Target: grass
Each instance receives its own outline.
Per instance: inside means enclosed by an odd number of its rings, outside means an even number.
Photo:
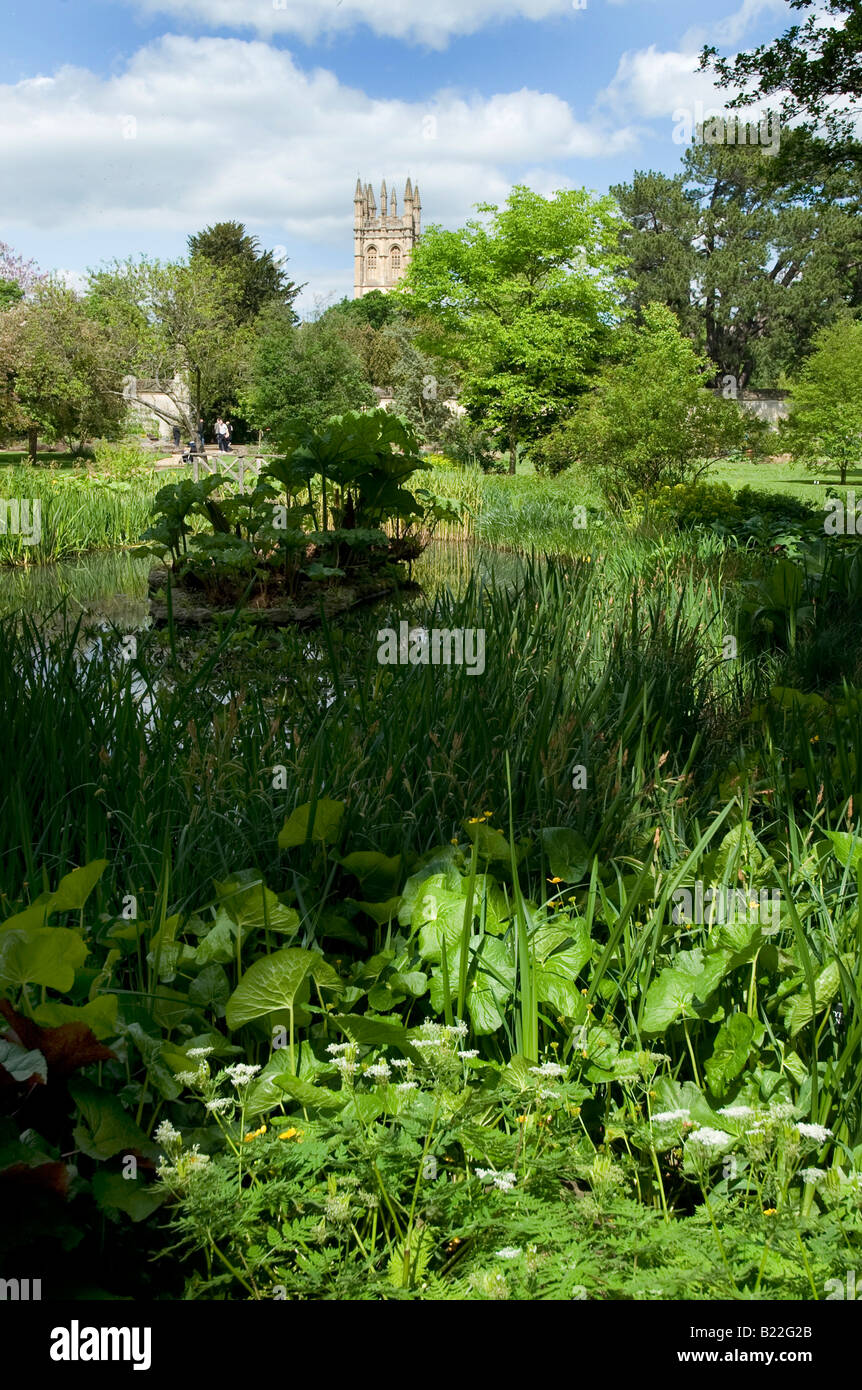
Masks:
[[[26,501],[30,507],[30,523],[17,533],[12,531],[10,518],[5,535],[0,533],[0,564],[43,564],[87,551],[136,544],[149,522],[154,496],[161,483],[153,470],[139,470],[124,477],[113,477],[105,472],[70,470],[45,470],[26,467],[10,467],[0,475],[0,500],[13,499],[21,506]],[[32,525],[36,502],[41,510],[38,528]],[[27,533],[38,537],[36,544],[27,544]]]

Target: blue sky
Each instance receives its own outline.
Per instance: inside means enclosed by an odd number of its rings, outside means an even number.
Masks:
[[[285,247],[294,279],[307,282],[301,305],[306,313],[352,290],[352,197],[357,171],[377,189],[383,176],[401,192],[408,173],[421,184],[424,220],[459,225],[477,201],[503,201],[511,184],[523,181],[545,193],[581,184],[601,192],[641,167],[674,172],[683,152],[673,133],[681,111],[718,110],[723,101],[697,67],[697,54],[706,41],[729,53],[769,39],[786,28],[789,12],[784,0],[724,0],[694,9],[680,0],[588,0],[582,9],[568,0],[30,0],[4,0],[4,50],[0,64],[0,237],[47,269],[80,274],[103,259],[140,254],[180,256],[188,234],[222,217],[242,220],[268,246]]]

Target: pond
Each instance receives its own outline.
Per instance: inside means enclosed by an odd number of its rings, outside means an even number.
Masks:
[[[80,616],[87,627],[116,627],[125,632],[134,632],[149,625],[147,577],[153,561],[122,551],[93,552],[75,559],[45,566],[11,567],[0,569],[0,617],[23,612],[44,627],[60,626],[64,601],[68,617],[75,621]],[[502,588],[516,583],[523,564],[517,554],[468,543],[433,542],[413,566],[413,578],[422,588],[416,599],[417,608],[447,589],[457,596],[463,592],[474,575]]]

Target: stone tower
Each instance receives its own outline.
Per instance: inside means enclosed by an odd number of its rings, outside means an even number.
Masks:
[[[386,181],[381,184],[379,214],[370,183],[364,185],[357,179],[354,201],[354,299],[374,290],[386,292],[394,286],[402,276],[421,232],[421,205],[418,184],[414,190],[408,177],[404,195],[404,212],[399,217],[394,187],[388,201]]]

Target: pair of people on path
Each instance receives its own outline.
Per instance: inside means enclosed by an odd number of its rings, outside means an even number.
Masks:
[[[224,452],[229,451],[232,433],[232,428],[230,422],[218,417],[215,423],[214,431],[219,451]]]

